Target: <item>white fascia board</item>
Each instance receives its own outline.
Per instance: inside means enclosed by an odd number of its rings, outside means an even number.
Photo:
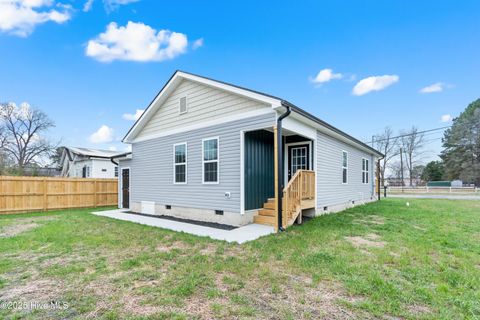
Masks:
[[[155,113],[159,107],[155,106],[160,106],[164,100],[168,97],[169,93],[175,89],[179,84],[181,79],[179,77],[177,73],[166,85],[161,91],[149,105],[127,135],[123,140],[124,143],[131,143],[138,133]]]
[[[297,119],[293,113],[288,117],[282,120],[282,127],[288,130],[292,131],[305,137],[309,138],[313,140],[316,140],[317,136],[315,128]]]
[[[178,85],[182,79],[186,79],[229,92],[249,98],[272,106],[275,109],[281,105],[281,100],[277,99],[258,93],[254,92],[231,85],[213,80],[186,73],[179,71],[177,71],[170,81],[165,86],[157,96],[150,104],[140,118],[134,125],[123,141],[126,143],[132,143],[139,132],[155,113],[168,96]]]

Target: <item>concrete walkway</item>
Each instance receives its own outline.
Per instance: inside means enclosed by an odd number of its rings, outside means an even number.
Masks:
[[[480,200],[480,196],[472,195],[451,195],[447,194],[443,195],[429,195],[407,194],[390,194],[386,196],[388,197],[395,198],[413,198],[434,199],[440,199],[461,200]]]
[[[231,230],[225,230],[170,220],[127,213],[121,210],[111,210],[107,211],[91,212],[95,215],[107,217],[146,225],[153,226],[175,231],[188,233],[193,235],[210,237],[210,238],[218,240],[224,240],[228,242],[235,242],[240,244],[257,239],[263,236],[274,233],[274,228],[269,226],[258,224],[251,224]]]

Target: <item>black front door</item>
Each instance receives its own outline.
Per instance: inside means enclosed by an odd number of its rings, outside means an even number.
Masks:
[[[129,208],[130,205],[129,200],[129,169],[122,169],[122,207],[125,208]]]
[[[288,146],[288,181],[292,178],[297,170],[310,170],[310,144],[299,144],[297,145]]]

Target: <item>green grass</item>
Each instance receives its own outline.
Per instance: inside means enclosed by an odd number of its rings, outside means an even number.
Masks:
[[[427,199],[388,199],[335,214],[318,217],[282,233],[273,235],[242,245],[237,245],[151,227],[91,215],[87,209],[33,214],[0,216],[0,235],[9,232],[10,236],[0,236],[0,301],[31,301],[40,302],[59,301],[68,304],[68,308],[52,310],[0,310],[0,319],[82,319],[87,317],[106,319],[163,319],[260,318],[303,319],[334,318],[377,318],[392,317],[410,319],[480,319],[480,202]],[[30,229],[20,230],[15,228],[29,223]]]

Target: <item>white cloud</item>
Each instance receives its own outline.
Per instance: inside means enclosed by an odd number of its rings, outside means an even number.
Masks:
[[[52,0],[0,0],[0,31],[10,33],[19,36],[25,37],[32,33],[37,25],[51,21],[60,24],[68,21],[71,17],[71,6],[58,3],[57,4]],[[52,7],[56,7],[58,9],[53,9]]]
[[[147,61],[162,61],[175,58],[177,56],[186,52],[188,41],[185,34],[163,30],[157,31],[151,27],[142,23],[137,23],[129,21],[126,26],[119,26],[114,22],[110,23],[107,27],[106,31],[94,39],[89,41],[86,50],[86,55],[102,62],[110,62],[115,60],[136,61],[146,62]]]
[[[370,92],[374,91],[378,91],[382,90],[395,83],[399,81],[399,76],[395,75],[385,75],[381,76],[373,76],[365,78],[361,80],[354,86],[352,94],[358,96],[364,95]]]
[[[115,146],[111,146],[107,149],[110,151],[117,151],[117,148]]]
[[[445,84],[440,82],[438,82],[425,87],[420,90],[420,93],[429,93],[442,92],[445,88]]]
[[[443,123],[452,121],[453,119],[453,117],[449,114],[444,114],[446,115],[442,115],[440,121],[441,122]]]
[[[138,0],[105,0],[103,1],[104,3],[105,9],[107,12],[111,12],[117,9],[122,5],[126,5],[132,3],[140,1]]]
[[[91,10],[93,3],[94,0],[88,0],[84,3],[83,10],[85,12],[87,12]]]
[[[102,125],[98,130],[91,135],[90,135],[89,139],[91,143],[108,143],[113,141],[114,139],[114,130],[106,125]]]
[[[103,0],[105,10],[109,13],[116,10],[117,9],[122,5],[127,5],[127,4],[139,1],[140,0]],[[83,10],[85,12],[91,11],[94,0],[88,0],[84,3]]]
[[[344,76],[340,73],[333,73],[332,69],[327,68],[320,71],[315,78],[310,78],[310,81],[316,84],[322,84],[336,79],[340,79]]]
[[[140,109],[137,109],[135,113],[136,114],[127,113],[123,114],[122,117],[124,120],[135,121],[139,119],[142,114],[143,114],[144,110]]]
[[[192,48],[195,50],[203,46],[204,42],[204,39],[202,38],[198,38],[200,39],[195,40],[192,45]]]

